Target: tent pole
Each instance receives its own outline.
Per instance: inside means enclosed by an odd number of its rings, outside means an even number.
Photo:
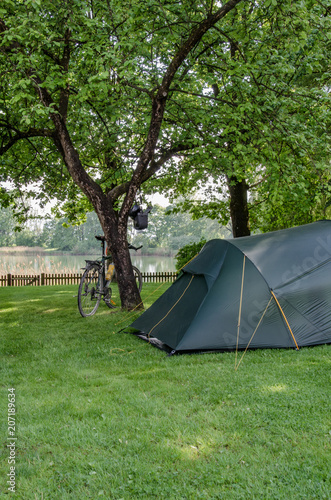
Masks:
[[[273,297],[271,296],[269,301],[258,323],[247,345],[244,352],[235,369],[237,371],[248,349],[251,342],[252,342],[253,338],[255,335],[268,309]]]
[[[271,292],[271,293],[275,300],[284,318],[288,328],[290,332],[296,346],[296,349],[299,350],[299,347],[297,343],[291,328],[283,310],[279,303],[279,302],[272,289]]]
[[[150,339],[151,334],[154,329],[161,323],[162,323],[171,312],[173,310],[183,297],[190,286],[195,276],[196,275],[192,275],[192,276],[189,283],[185,289],[182,294],[179,298],[173,305],[170,309],[165,315],[165,316],[158,321],[151,329],[148,333],[148,339]]]

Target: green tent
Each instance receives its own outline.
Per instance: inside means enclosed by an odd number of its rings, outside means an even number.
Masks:
[[[303,226],[262,234],[234,239],[209,241],[195,258],[184,267],[179,277],[163,295],[131,325],[134,333],[174,353],[180,352],[258,348],[280,348],[309,346],[331,342],[331,221],[325,220]]]

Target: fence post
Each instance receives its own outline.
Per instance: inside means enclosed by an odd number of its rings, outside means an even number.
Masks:
[[[12,286],[12,276],[9,272],[7,275],[7,286]]]
[[[42,287],[45,283],[45,273],[41,273],[40,276],[40,284]]]

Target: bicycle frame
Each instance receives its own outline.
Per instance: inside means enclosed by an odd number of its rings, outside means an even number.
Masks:
[[[87,265],[89,263],[97,264],[100,265],[100,271],[98,281],[98,287],[99,291],[98,292],[101,296],[104,294],[105,288],[108,282],[106,278],[106,261],[112,259],[112,257],[106,255],[105,246],[105,241],[104,237],[96,237],[100,242],[101,240],[102,252],[102,256],[101,260],[93,261],[86,261]],[[101,283],[99,282],[102,281]]]
[[[94,236],[97,240],[101,241],[102,251],[102,255],[101,259],[91,260],[85,260],[86,264],[80,283],[78,291],[78,306],[80,313],[83,317],[93,315],[96,311],[102,298],[107,306],[111,309],[116,308],[116,305],[111,298],[112,294],[112,290],[110,286],[115,276],[115,271],[113,271],[107,276],[106,261],[112,261],[112,255],[107,256],[105,245],[106,241],[104,236]],[[142,283],[142,276],[139,270],[134,266],[132,266],[139,292],[141,291]],[[128,247],[135,250],[139,250],[141,247],[137,248],[131,245]]]

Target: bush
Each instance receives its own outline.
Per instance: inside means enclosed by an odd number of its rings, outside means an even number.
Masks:
[[[205,239],[201,239],[199,242],[195,243],[188,244],[181,248],[177,253],[175,257],[176,261],[176,269],[179,270],[183,267],[198,254],[204,245],[205,245],[206,241]]]

